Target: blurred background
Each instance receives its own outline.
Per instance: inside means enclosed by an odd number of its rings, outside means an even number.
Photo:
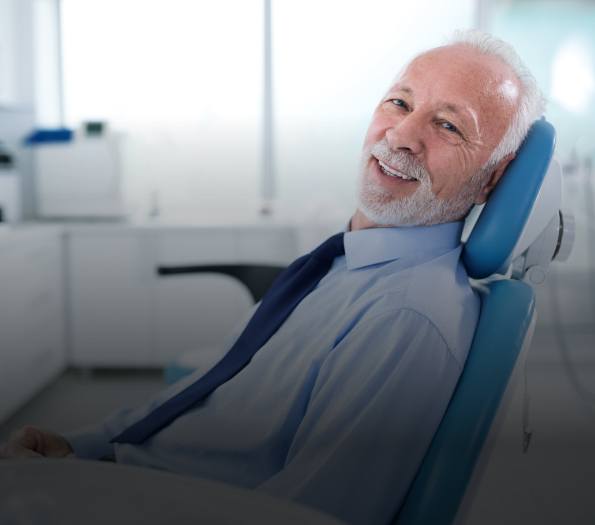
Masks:
[[[533,72],[548,100],[547,117],[559,132],[556,155],[564,170],[564,206],[576,219],[576,244],[568,262],[551,265],[547,282],[538,288],[538,323],[521,385],[517,388],[484,478],[475,489],[466,523],[595,523],[595,450],[595,220],[593,183],[595,150],[595,1],[551,0],[352,1],[326,0],[0,0],[0,334],[0,440],[25,421],[64,431],[97,420],[123,403],[134,404],[163,386],[162,370],[173,380],[182,367],[206,366],[220,355],[226,335],[259,297],[227,275],[175,274],[188,266],[222,264],[283,266],[331,232],[343,227],[355,207],[355,186],[363,138],[372,110],[398,71],[416,53],[444,42],[455,29],[473,27],[492,32],[512,44]],[[522,418],[530,421],[534,439],[527,453],[522,453]]]

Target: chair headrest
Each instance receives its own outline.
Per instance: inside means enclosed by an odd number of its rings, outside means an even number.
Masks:
[[[551,161],[555,145],[555,131],[552,125],[543,118],[534,123],[516,155],[507,168],[505,173],[491,194],[471,232],[464,246],[462,257],[469,276],[474,279],[483,279],[495,273],[506,271],[514,248],[524,229]]]

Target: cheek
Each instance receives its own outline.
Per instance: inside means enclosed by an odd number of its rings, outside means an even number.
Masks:
[[[366,134],[365,143],[366,146],[370,146],[381,140],[385,136],[387,129],[391,127],[390,120],[380,114],[376,113],[373,117]]]
[[[476,166],[477,156],[471,152],[464,148],[458,148],[456,151],[455,159],[454,163],[461,174],[473,172]]]
[[[427,167],[431,175],[432,183],[432,190],[434,194],[444,199],[451,198],[456,195],[478,168],[475,161],[475,156],[463,148],[450,148],[448,149],[443,149],[428,159]],[[434,151],[438,151],[437,147]]]

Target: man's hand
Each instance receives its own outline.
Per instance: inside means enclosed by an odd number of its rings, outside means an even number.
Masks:
[[[58,458],[65,457],[73,453],[73,449],[65,438],[57,434],[49,432],[30,426],[25,426],[10,437],[7,443],[0,445],[0,459],[21,458],[34,458],[45,457]]]

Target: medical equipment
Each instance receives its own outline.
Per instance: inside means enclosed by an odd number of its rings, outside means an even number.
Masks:
[[[567,261],[574,243],[575,231],[574,219],[572,215],[561,210],[562,174],[559,163],[554,159],[551,163],[526,226],[512,253],[512,276],[517,279],[522,279],[532,284],[540,284],[544,282],[549,263],[553,260]],[[559,212],[552,215],[552,209]]]
[[[113,219],[122,218],[125,213],[122,192],[119,142],[119,137],[114,133],[89,134],[88,130],[74,133],[70,130],[61,128],[54,130],[37,130],[26,139],[26,143],[31,149],[35,174],[36,213],[39,218],[64,219]]]

